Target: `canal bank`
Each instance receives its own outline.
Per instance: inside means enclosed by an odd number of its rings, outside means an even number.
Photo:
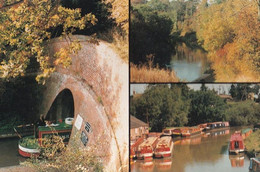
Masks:
[[[242,127],[231,127],[230,129],[226,129],[215,132],[207,133],[201,135],[183,139],[178,138],[174,138],[174,148],[170,159],[153,159],[149,161],[145,160],[135,160],[131,165],[131,172],[153,171],[157,172],[161,171],[178,172],[199,172],[204,171],[217,172],[221,171],[238,172],[243,172],[248,171],[249,163],[249,158],[245,154],[233,155],[229,155],[228,150],[229,141],[231,134],[238,130],[241,130]]]

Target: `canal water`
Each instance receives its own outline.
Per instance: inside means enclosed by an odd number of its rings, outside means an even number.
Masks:
[[[6,138],[4,139],[0,139],[0,168],[3,167],[11,166],[15,165],[19,165],[19,162],[25,160],[25,158],[21,157],[18,152],[18,142],[19,138]]]
[[[201,77],[204,73],[204,72],[210,68],[209,62],[207,60],[207,53],[202,50],[198,48],[192,49],[188,47],[185,43],[184,43],[177,45],[176,52],[176,54],[172,56],[172,59],[169,66],[168,64],[167,67],[174,70],[176,74],[179,79],[186,82],[190,82],[195,80]]]
[[[174,149],[171,157],[167,159],[136,160],[131,164],[131,172],[157,172],[161,171],[168,172],[248,172],[249,160],[247,156],[243,154],[237,155],[229,155],[228,151],[228,147],[230,136],[237,130],[242,128],[230,128],[232,129],[223,130],[216,132],[209,133],[194,137],[185,139],[175,138],[174,141]]]

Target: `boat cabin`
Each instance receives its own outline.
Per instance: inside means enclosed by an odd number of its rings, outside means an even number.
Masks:
[[[237,154],[241,152],[244,152],[245,148],[245,147],[241,133],[237,132],[236,132],[232,135],[231,136],[229,147],[229,152],[231,153],[235,153]]]
[[[34,136],[36,135],[27,136],[20,139],[18,145],[19,150],[19,154],[24,157],[39,156],[40,154],[40,147],[42,146],[43,142],[43,138],[50,138],[55,134],[56,134],[63,138],[63,142],[66,144],[68,144],[70,136],[72,129],[72,122],[73,118],[66,118],[65,121],[57,123],[58,124],[51,124],[47,126],[39,126],[37,129],[37,137]]]

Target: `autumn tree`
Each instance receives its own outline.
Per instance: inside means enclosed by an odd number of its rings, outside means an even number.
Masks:
[[[217,81],[260,81],[259,75],[260,73],[259,65],[260,49],[259,44],[260,38],[259,34],[260,30],[260,24],[257,16],[258,6],[254,1],[234,0],[227,0],[220,3],[216,3],[212,4],[206,8],[199,8],[197,19],[198,26],[196,30],[198,39],[203,48],[209,52],[209,58],[212,63],[212,67],[215,71]]]
[[[1,63],[0,70],[1,78],[10,78],[24,75],[29,64],[33,61],[37,61],[39,64],[40,72],[37,77],[37,81],[44,83],[44,79],[54,72],[57,65],[67,67],[71,62],[69,55],[76,52],[80,49],[80,44],[76,41],[71,42],[68,46],[61,49],[62,50],[53,55],[49,54],[47,46],[51,38],[53,28],[62,27],[62,36],[67,37],[77,28],[82,29],[93,25],[96,23],[96,19],[94,15],[90,13],[82,17],[80,13],[80,9],[69,9],[61,6],[60,1],[44,0],[31,0],[29,1],[24,1],[17,6],[14,6],[0,11],[0,51]]]

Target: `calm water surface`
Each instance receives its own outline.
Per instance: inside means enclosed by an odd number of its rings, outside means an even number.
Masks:
[[[154,159],[145,161],[143,160],[134,160],[135,162],[131,164],[131,171],[134,172],[148,172],[152,171],[159,172],[157,171],[178,172],[248,172],[249,163],[249,159],[246,155],[242,154],[238,156],[234,155],[230,157],[228,151],[228,146],[230,137],[234,132],[241,128],[232,128],[229,130],[224,130],[217,132],[205,134],[201,136],[198,136],[187,139],[179,140],[181,139],[175,139],[174,142],[175,143],[172,157],[168,159]]]
[[[177,44],[176,53],[176,54],[172,56],[172,59],[170,65],[166,65],[170,68],[173,69],[179,78],[184,81],[193,81],[198,78],[202,76],[202,75],[209,67],[210,66],[207,60],[206,54],[203,50],[199,49],[192,49],[188,47],[183,43],[178,45]]]
[[[6,139],[0,139],[0,167],[4,167],[8,166],[17,165],[19,164],[19,161],[24,161],[25,159],[20,156],[18,152],[18,138],[8,138]]]

